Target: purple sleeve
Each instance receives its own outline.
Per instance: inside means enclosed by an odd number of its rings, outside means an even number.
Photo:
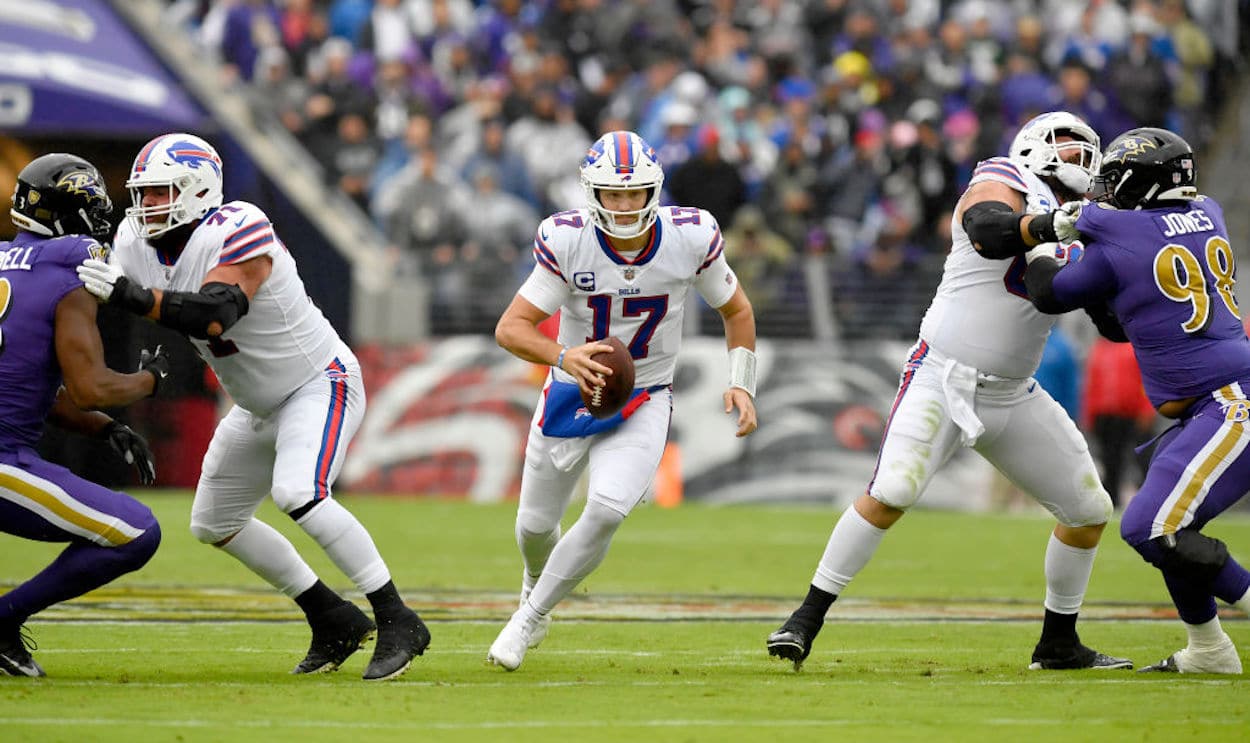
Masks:
[[[1075,263],[1070,263],[1060,270],[1054,277],[1052,286],[1055,299],[1067,307],[1076,308],[1107,299],[1115,294],[1117,285],[1115,271],[1105,252],[1096,244],[1086,247],[1081,259]]]

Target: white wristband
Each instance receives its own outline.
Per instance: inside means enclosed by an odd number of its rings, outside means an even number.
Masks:
[[[753,399],[756,391],[756,354],[751,350],[744,347],[735,347],[729,350],[730,387],[743,388]]]

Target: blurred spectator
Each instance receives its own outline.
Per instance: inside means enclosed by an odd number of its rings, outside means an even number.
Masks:
[[[1212,127],[1203,115],[1205,110],[1207,74],[1214,62],[1214,49],[1207,35],[1191,18],[1183,0],[1161,0],[1158,12],[1159,22],[1168,29],[1178,63],[1175,79],[1174,100],[1177,118],[1176,129],[1195,148],[1203,148],[1209,138]]]
[[[357,112],[348,112],[339,118],[337,140],[327,163],[329,180],[334,183],[363,210],[367,210],[369,202],[369,187],[380,156],[380,147],[365,117]]]
[[[348,112],[367,114],[373,107],[371,90],[361,88],[348,72],[352,51],[351,43],[339,38],[331,38],[323,46],[314,67],[312,92],[305,106],[305,144],[318,161],[327,162],[336,144],[339,117]]]
[[[463,243],[468,231],[460,206],[471,201],[464,182],[441,167],[436,149],[428,148],[415,153],[414,159],[394,178],[390,187],[396,195],[394,208],[389,213],[386,232],[392,243],[399,251],[399,270],[411,274],[423,274],[435,277],[449,270],[459,245]]]
[[[288,55],[281,47],[268,47],[258,56],[254,84],[256,94],[253,98],[254,110],[266,116],[275,116],[287,131],[298,137],[302,135],[305,128],[304,105],[309,95],[309,86],[304,78],[293,76]]]
[[[576,121],[570,103],[561,100],[557,91],[551,88],[541,88],[535,93],[529,114],[510,125],[505,135],[505,148],[519,155],[527,168],[541,203],[539,211],[543,213],[563,210],[580,205],[584,199],[578,180],[578,167],[592,141]]]
[[[918,330],[921,318],[936,286],[936,276],[932,270],[927,270],[923,262],[924,250],[911,241],[913,224],[908,215],[887,205],[885,225],[877,241],[863,246],[855,253],[835,262],[832,290],[836,313],[845,339],[905,339],[915,335]]]
[[[405,0],[375,0],[368,21],[362,26],[357,42],[358,47],[371,53],[375,61],[380,63],[411,58],[416,52],[416,44],[411,25],[408,20],[408,12],[404,6]]]
[[[1121,133],[1131,127],[1131,123],[1107,97],[1093,86],[1091,69],[1076,56],[1065,59],[1058,72],[1058,82],[1051,94],[1051,100],[1045,108],[1070,112],[1082,118],[1096,131],[1103,142],[1108,143]]]
[[[735,165],[726,161],[720,154],[721,141],[719,132],[712,124],[701,127],[697,136],[697,151],[694,157],[674,170],[666,182],[668,191],[674,203],[707,209],[721,226],[730,224],[735,213],[745,202],[745,185]]]
[[[947,243],[937,243],[934,228],[938,221],[946,217],[950,206],[954,204],[959,194],[955,164],[951,161],[941,133],[942,115],[940,106],[934,101],[923,99],[914,102],[907,112],[907,120],[915,127],[915,142],[900,154],[899,171],[916,187],[920,202],[921,215],[920,219],[921,231],[920,240],[934,253],[945,251]]]
[[[891,166],[886,150],[883,133],[875,128],[861,128],[854,136],[854,147],[841,149],[821,176],[822,192],[826,194],[825,201],[818,208],[818,213],[826,216],[826,226],[834,242],[835,249],[840,253],[848,252],[857,241],[864,215],[880,194],[881,185]]]
[[[1090,349],[1086,364],[1082,421],[1093,445],[1094,453],[1102,468],[1102,482],[1118,509],[1125,504],[1125,487],[1140,487],[1145,473],[1144,462],[1135,455],[1134,448],[1148,438],[1157,415],[1143,389],[1138,365],[1131,344],[1116,343],[1098,336]]]
[[[785,290],[785,281],[795,254],[793,245],[766,224],[763,211],[755,204],[747,204],[739,209],[730,227],[724,234],[726,258],[755,309],[757,326],[765,327],[785,317],[778,318],[774,312]]]
[[[487,165],[492,167],[495,177],[495,182],[501,190],[524,201],[536,213],[541,204],[532,184],[523,160],[516,154],[507,150],[504,145],[506,128],[503,120],[495,118],[487,121],[482,125],[480,143],[476,150],[463,165],[462,173],[467,181],[480,168]]]
[[[1130,17],[1130,36],[1127,46],[1115,54],[1108,64],[1106,78],[1108,87],[1123,110],[1140,126],[1168,127],[1167,114],[1172,105],[1172,84],[1168,76],[1166,61],[1159,55],[1154,40],[1163,31],[1150,15],[1143,12],[1135,12]]]
[[[814,160],[804,151],[801,140],[791,138],[782,149],[780,159],[762,190],[758,203],[762,206],[769,225],[781,235],[790,245],[803,245],[812,225],[815,221],[816,192],[819,186],[819,173]]]
[[[470,295],[464,298],[469,310],[467,326],[457,332],[491,332],[500,315],[533,264],[520,256],[528,256],[536,225],[541,218],[529,204],[499,188],[499,173],[491,163],[482,160],[470,170],[469,184],[474,190],[473,199],[462,207],[467,240],[461,250],[459,264],[466,277],[466,288]]]
[[[256,60],[262,49],[278,45],[282,39],[279,30],[280,21],[276,9],[266,0],[236,0],[235,4],[225,5],[225,15],[220,42],[220,53],[229,75],[251,81],[256,65]]]

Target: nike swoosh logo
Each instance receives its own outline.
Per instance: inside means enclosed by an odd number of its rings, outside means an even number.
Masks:
[[[233,223],[237,227],[241,227],[246,219],[246,215],[242,217],[241,216],[239,220]]]
[[[1036,382],[1033,383],[1028,386],[1027,391],[1027,392],[1031,393],[1035,388],[1036,386]]]

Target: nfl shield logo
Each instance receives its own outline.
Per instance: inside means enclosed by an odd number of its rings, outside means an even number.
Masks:
[[[634,266],[626,266],[622,272],[625,280],[629,281],[633,281],[636,274],[636,270]]]

